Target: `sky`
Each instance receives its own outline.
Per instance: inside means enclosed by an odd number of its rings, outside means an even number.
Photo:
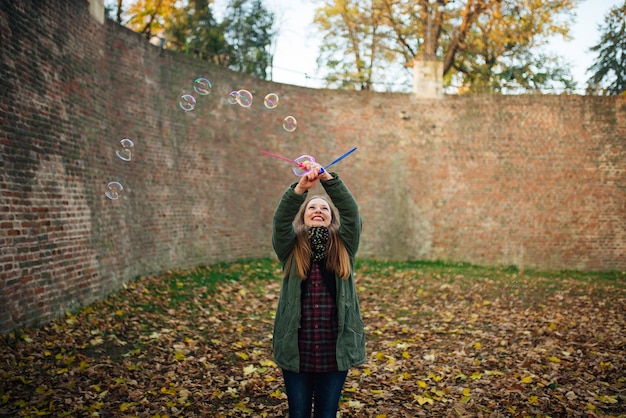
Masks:
[[[322,87],[322,83],[316,77],[316,61],[321,40],[312,23],[317,1],[309,0],[266,0],[266,7],[276,13],[276,19],[279,23],[279,36],[276,43],[274,59],[273,81],[288,84],[314,88]],[[568,64],[579,89],[583,90],[589,77],[586,71],[593,63],[595,55],[588,49],[600,41],[598,25],[602,24],[605,16],[612,7],[621,4],[623,0],[583,0],[576,10],[576,18],[571,29],[572,41],[564,41],[556,37],[549,45],[549,50],[556,52],[564,58],[564,63]],[[215,0],[218,4],[225,0]]]

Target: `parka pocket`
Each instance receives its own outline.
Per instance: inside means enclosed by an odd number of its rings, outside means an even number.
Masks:
[[[356,310],[349,306],[346,312],[345,327],[345,331],[347,331],[355,334],[358,336],[362,336],[364,333],[364,324],[360,314],[356,312]]]

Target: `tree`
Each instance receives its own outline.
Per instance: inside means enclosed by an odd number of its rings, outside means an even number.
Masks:
[[[550,88],[556,84],[568,88],[575,87],[568,70],[559,67],[557,57],[535,53],[554,35],[567,36],[574,6],[577,0],[334,0],[316,10],[315,22],[324,35],[318,66],[328,69],[328,81],[344,80],[344,84],[352,84],[352,88],[360,88],[352,80],[357,80],[363,86],[371,86],[394,70],[392,78],[398,80],[412,77],[407,70],[416,59],[439,60],[443,62],[444,81],[448,85],[460,85],[470,89],[486,89],[498,91]],[[403,66],[405,74],[401,77],[396,74]],[[349,60],[338,62],[346,56]]]
[[[160,36],[168,25],[168,17],[176,14],[180,12],[177,6],[177,0],[137,0],[131,4],[125,14],[129,17],[125,25],[137,32],[144,34],[149,39],[153,36]],[[118,0],[118,21],[121,21],[120,17],[121,0]]]
[[[272,49],[276,34],[274,30],[274,14],[264,8],[261,0],[230,0],[222,21],[218,22],[211,8],[212,0],[136,0],[122,13],[122,0],[108,0],[109,5],[113,1],[117,2],[118,21],[121,22],[123,16],[127,18],[125,25],[138,32],[145,34],[148,39],[157,36],[161,38],[165,48],[186,52],[238,71],[254,75],[261,78],[267,78],[267,69],[271,66],[273,58]]]
[[[180,10],[172,11],[167,20],[167,26],[163,32],[163,36],[169,49],[179,50],[213,62],[218,65],[227,66],[232,54],[232,48],[227,41],[224,35],[226,28],[225,22],[218,23],[214,16],[207,0],[192,0]]]
[[[608,95],[618,95],[626,92],[626,0],[621,6],[617,6],[611,9],[605,17],[604,21],[604,25],[599,25],[599,30],[601,34],[601,38],[598,44],[589,49],[598,54],[594,63],[587,71],[593,73],[588,81],[587,93],[604,93]]]
[[[231,55],[230,68],[236,71],[248,73],[263,79],[267,79],[267,69],[271,66],[273,58],[272,49],[276,34],[274,30],[274,14],[263,7],[262,0],[231,0],[226,12],[224,20],[225,31],[224,36],[230,47]]]

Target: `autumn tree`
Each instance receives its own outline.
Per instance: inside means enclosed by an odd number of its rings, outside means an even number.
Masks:
[[[330,86],[364,89],[378,83],[409,82],[411,75],[410,68],[416,59],[439,60],[443,63],[444,80],[447,85],[462,86],[467,89],[499,91],[522,90],[534,90],[559,86],[566,89],[575,87],[568,70],[559,66],[558,57],[538,52],[555,35],[567,36],[576,0],[417,0],[413,1],[393,0],[331,0],[316,10],[315,23],[324,36],[317,65],[328,71],[327,81]]]
[[[597,57],[594,63],[588,70],[593,75],[589,78],[587,92],[590,93],[603,93],[609,95],[618,95],[626,92],[626,1],[620,6],[616,6],[610,10],[605,17],[603,25],[599,25],[599,29],[601,36],[600,42],[589,50],[596,53]]]
[[[164,48],[182,51],[216,63],[234,70],[254,75],[260,78],[267,78],[267,72],[273,60],[272,49],[276,34],[274,30],[274,14],[265,8],[261,0],[230,0],[227,6],[222,20],[218,21],[211,7],[213,0],[133,0],[124,11],[121,0],[108,0],[108,11],[113,11],[112,1],[117,2],[117,18],[119,22],[138,32],[145,34],[147,38],[161,37]],[[123,23],[122,15],[127,19]]]
[[[162,35],[168,48],[181,51],[212,61],[218,65],[227,66],[230,61],[232,48],[227,41],[224,34],[227,26],[224,22],[218,23],[211,9],[207,0],[192,0],[180,10],[174,10],[168,17],[168,24]]]

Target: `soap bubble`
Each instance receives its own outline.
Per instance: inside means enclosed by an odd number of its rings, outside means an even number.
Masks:
[[[196,100],[194,96],[190,94],[184,94],[180,97],[179,101],[179,105],[181,109],[187,112],[194,110],[196,105]]]
[[[130,161],[132,158],[132,153],[131,148],[135,147],[134,146],[134,142],[130,139],[126,138],[122,138],[124,139],[120,140],[120,144],[122,145],[122,149],[116,151],[116,155],[121,159],[125,161]]]
[[[229,93],[228,100],[229,104],[237,104],[238,102],[238,98],[239,94],[238,91],[231,91],[233,92]]]
[[[278,106],[279,98],[277,94],[273,93],[270,93],[266,95],[264,99],[264,103],[265,107],[269,109],[273,109],[277,107]]]
[[[108,183],[108,189],[105,193],[106,196],[111,200],[117,200],[120,198],[120,194],[124,189],[121,183],[114,181]]]
[[[252,105],[253,98],[252,94],[248,91],[242,89],[237,92],[237,102],[240,106],[248,108]]]
[[[212,86],[212,84],[208,79],[200,77],[193,81],[193,88],[196,93],[203,96],[207,95],[211,92]]]
[[[294,173],[298,176],[302,176],[309,172],[310,170],[306,168],[305,163],[308,162],[315,162],[315,158],[313,156],[307,155],[303,155],[293,160],[297,163],[297,167],[292,167]]]
[[[297,127],[297,121],[295,117],[293,116],[288,116],[284,118],[283,123],[283,127],[286,131],[291,132],[295,131]]]

